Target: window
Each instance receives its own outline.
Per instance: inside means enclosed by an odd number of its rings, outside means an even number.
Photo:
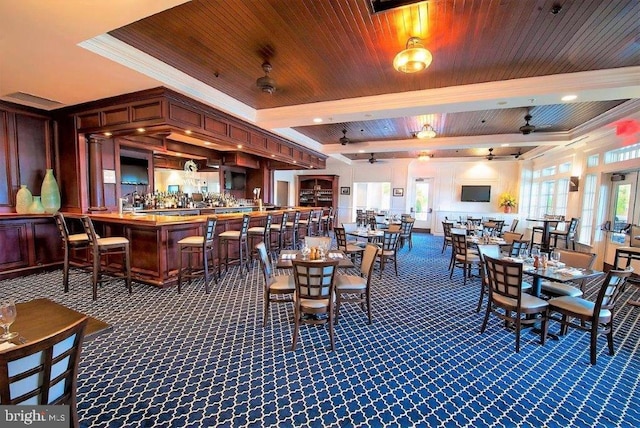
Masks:
[[[545,181],[541,183],[539,200],[538,201],[538,206],[535,215],[541,217],[545,214],[554,214],[553,210],[554,210],[553,204],[554,196],[554,186],[555,182],[551,180],[549,181]]]
[[[596,207],[595,199],[596,195],[596,175],[592,174],[588,174],[585,178],[584,189],[584,194],[582,211],[580,225],[579,242],[589,245],[591,244],[591,237],[593,229],[594,215]]]
[[[556,174],[556,167],[554,166],[552,167],[544,168],[542,171],[542,176],[545,177],[551,176]]]
[[[599,165],[599,155],[597,154],[596,154],[589,156],[587,159],[587,167],[595,167]]]
[[[565,215],[566,217],[567,211],[569,182],[569,178],[565,178],[557,180],[557,193],[555,209],[555,215]]]
[[[567,162],[560,165],[559,164],[558,172],[561,173],[567,173],[571,171],[571,162]]]
[[[354,200],[353,215],[355,219],[356,209],[376,209],[380,211],[386,211],[390,209],[391,195],[391,183],[387,182],[355,182],[353,188],[353,196]]]
[[[609,151],[605,153],[605,164],[619,162],[633,159],[640,158],[640,143],[638,143],[633,145],[614,150]]]

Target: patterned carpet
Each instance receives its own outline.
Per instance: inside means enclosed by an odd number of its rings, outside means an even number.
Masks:
[[[85,344],[80,368],[78,397],[80,423],[86,427],[308,426],[315,427],[409,426],[640,427],[640,309],[623,304],[629,299],[640,300],[640,287],[629,287],[622,297],[615,335],[616,357],[608,356],[605,339],[599,339],[598,366],[589,366],[588,334],[574,330],[559,341],[549,340],[544,347],[538,344],[538,336],[525,331],[519,355],[514,352],[514,335],[493,317],[485,334],[479,335],[482,315],[475,312],[479,286],[477,279],[463,287],[459,272],[451,281],[447,272],[448,254],[440,255],[442,238],[416,233],[412,252],[405,247],[399,255],[399,278],[388,266],[380,280],[376,272],[373,284],[373,325],[367,325],[365,315],[356,306],[345,304],[336,331],[336,352],[328,352],[328,336],[325,327],[303,326],[297,351],[291,352],[292,312],[288,304],[273,305],[267,328],[262,328],[262,276],[257,263],[243,280],[235,267],[206,295],[202,283],[186,287],[179,296],[176,289],[161,290],[135,283],[133,296],[128,296],[122,283],[111,283],[100,289],[98,301],[92,302],[88,274],[73,275],[70,294],[62,294],[61,271],[0,282],[0,293],[15,296],[18,302],[44,296],[115,325],[114,329]],[[590,282],[587,296],[593,295],[595,281]]]

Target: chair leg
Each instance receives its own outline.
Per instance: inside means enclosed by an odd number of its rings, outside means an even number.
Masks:
[[[398,276],[397,263],[397,258],[395,253],[394,251],[394,257],[393,259],[395,271],[396,278]]]
[[[294,309],[294,328],[293,335],[291,351],[295,351],[297,343],[299,331],[299,329],[300,315],[299,310],[296,306]]]
[[[615,353],[613,339],[613,328],[612,321],[610,326],[609,324],[609,330],[607,334],[607,340],[609,351],[609,355],[614,357]]]
[[[205,290],[207,294],[210,292],[209,285],[209,271],[207,254],[207,250],[205,246],[203,246],[202,251],[203,255],[202,260],[203,258],[203,266],[204,274],[205,286]]]
[[[125,246],[125,256],[126,284],[130,295],[132,293],[131,269],[130,250],[130,245],[127,243]]]
[[[98,250],[93,250],[93,267],[92,278],[93,296],[93,300],[97,300],[97,286],[99,278],[100,258],[100,254]]]
[[[330,342],[331,346],[330,347],[331,351],[335,351],[334,330],[333,310],[330,310],[328,316],[328,326],[329,330]]]
[[[597,320],[594,320],[591,330],[590,335],[590,361],[591,365],[596,365],[596,357],[597,343],[598,329],[597,324]]]
[[[518,312],[516,312],[516,321],[515,326],[516,332],[516,353],[519,353],[520,349],[520,343],[521,323],[521,314]]]
[[[63,272],[63,279],[64,291],[66,294],[69,290],[69,250],[68,245],[64,250]]]
[[[476,309],[476,313],[479,313],[481,309],[482,304],[484,299],[485,289],[485,285],[484,281],[481,280],[481,287],[479,299],[478,304]]]
[[[270,297],[267,290],[264,300],[264,314],[263,327],[266,327],[267,323],[267,320],[269,312]]]
[[[485,331],[488,321],[491,310],[491,303],[492,302],[488,301],[487,308],[485,312],[485,314],[484,319],[482,324],[480,333],[482,334]]]
[[[179,252],[178,277],[178,293],[181,293],[181,288],[183,272],[182,261],[183,259],[182,248],[179,248]]]

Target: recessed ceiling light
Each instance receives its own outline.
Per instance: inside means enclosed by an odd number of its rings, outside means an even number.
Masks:
[[[240,144],[238,144],[237,147],[238,149],[242,149],[243,146]]]
[[[577,95],[570,94],[572,95],[566,95],[561,98],[561,100],[566,102],[569,101],[573,101],[573,100],[577,99]]]
[[[357,151],[360,153],[364,153],[364,151],[365,150],[361,149]]]
[[[204,144],[207,145],[211,145],[212,143],[208,141],[205,141]]]
[[[507,143],[503,143],[502,142],[501,147],[507,147],[511,144]]]
[[[146,132],[145,131],[145,129],[143,128],[137,128],[137,132],[142,133]]]
[[[190,135],[191,135],[192,131],[190,130],[185,130],[185,134]]]
[[[297,164],[297,161],[294,160],[293,163],[296,164]]]
[[[314,118],[313,121],[315,123],[322,123],[323,121],[323,119],[321,118]]]
[[[500,101],[496,103],[499,105],[505,105],[508,103],[505,101]]]
[[[108,137],[112,136],[112,133],[110,132],[106,132],[105,131],[104,136]]]

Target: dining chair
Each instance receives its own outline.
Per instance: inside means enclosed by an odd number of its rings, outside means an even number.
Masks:
[[[355,222],[345,223],[343,221],[342,226],[346,234],[347,234],[347,243],[353,245],[364,245],[364,244],[356,239],[350,239],[348,234],[352,232],[356,232],[358,228],[357,222],[356,224]]]
[[[331,352],[335,349],[334,332],[334,299],[335,275],[339,261],[335,260],[318,262],[314,261],[303,261],[294,259],[292,262],[295,291],[293,299],[294,305],[294,329],[291,350],[295,350],[297,343],[301,324],[326,324],[329,331]]]
[[[613,339],[613,326],[617,300],[633,270],[628,270],[610,270],[600,286],[596,299],[592,301],[579,297],[562,296],[550,299],[549,304],[551,313],[557,313],[561,316],[550,318],[561,323],[560,336],[565,335],[570,327],[590,332],[590,364],[595,366],[597,357],[597,338],[601,335],[606,335],[609,353],[612,357],[615,353]]]
[[[377,244],[379,248],[377,255],[380,264],[379,273],[381,279],[386,262],[393,262],[394,265],[395,275],[398,276],[397,261],[397,248],[400,234],[399,230],[395,232],[391,231],[384,231],[382,242]]]
[[[550,233],[553,233],[557,229],[559,222],[564,220],[564,216],[547,214],[543,215],[543,219],[555,220],[559,221],[550,221],[549,223]],[[534,245],[539,245],[541,244],[536,242],[536,234],[538,234],[542,237],[544,230],[544,226],[532,226],[531,245],[532,249]]]
[[[364,251],[363,247],[353,244],[348,244],[346,233],[344,227],[335,227],[334,232],[338,249],[340,250],[350,257],[355,264],[355,259],[359,257],[361,259]]]
[[[447,247],[452,246],[451,230],[453,226],[453,222],[449,222],[445,221],[443,222],[442,222],[444,234],[444,237],[442,249],[441,253],[444,253]]]
[[[264,242],[260,242],[255,248],[261,264],[264,280],[263,292],[264,308],[263,327],[266,327],[270,303],[282,303],[293,302],[293,294],[295,291],[295,283],[292,275],[274,275],[268,252]]]
[[[77,428],[79,424],[77,409],[77,385],[78,369],[82,343],[88,319],[86,316],[61,330],[47,337],[10,348],[0,353],[0,405],[69,405],[71,419],[70,425]]]
[[[467,245],[467,238],[466,234],[456,233],[452,233],[453,255],[452,262],[450,265],[450,278],[451,278],[456,267],[461,268],[463,272],[463,284],[466,286],[467,277],[471,277],[471,272],[474,267],[480,272],[481,266],[480,258],[478,254],[470,251]]]
[[[517,240],[521,240],[523,236],[524,235],[520,233],[510,232],[508,231],[503,233],[501,237],[505,240],[505,244],[501,245],[501,251],[507,254],[511,254],[511,249],[514,241]]]
[[[489,283],[489,297],[486,311],[481,330],[481,335],[486,329],[489,317],[492,313],[497,317],[514,326],[516,337],[516,354],[520,349],[520,336],[523,325],[532,325],[541,322],[540,336],[542,346],[546,340],[548,324],[549,304],[544,300],[523,292],[522,283],[523,263],[494,258],[486,255],[484,261]]]
[[[541,292],[545,295],[551,297],[570,296],[575,297],[579,297],[583,295],[584,287],[586,279],[582,279],[573,283],[579,286],[576,287],[566,283],[545,280],[541,282]],[[584,269],[592,269],[596,258],[596,253],[587,253],[568,250],[556,249],[557,252],[560,253],[560,261],[570,267]]]
[[[558,230],[558,229],[551,231],[551,237],[553,240],[553,248],[557,247],[557,243],[558,239],[564,240],[565,244],[565,248],[569,249],[569,242],[571,242],[573,251],[575,251],[575,237],[577,230],[579,222],[579,218],[574,217],[570,221],[569,225],[566,230]]]
[[[511,246],[509,252],[509,256],[512,257],[519,257],[522,251],[528,252],[529,248],[529,245],[530,241],[526,240],[518,239],[513,241],[512,240]]]
[[[205,284],[205,289],[206,293],[210,292],[209,278],[211,273],[218,284],[218,279],[215,272],[214,245],[214,237],[217,221],[217,217],[213,216],[208,216],[205,225],[204,235],[198,235],[188,236],[178,241],[178,294],[182,291],[182,279],[187,277],[189,286],[192,279],[203,276]],[[183,259],[186,254],[187,260],[187,265],[183,270]],[[197,256],[199,260],[194,264],[193,256]]]
[[[63,255],[63,284],[65,293],[69,291],[69,276],[71,267],[76,268],[85,269],[89,267],[88,263],[75,262],[70,260],[70,254],[72,251],[89,249],[90,245],[89,238],[86,233],[70,234],[69,233],[65,218],[62,212],[59,211],[54,214],[54,219],[62,241]]]
[[[400,237],[400,248],[403,248],[405,242],[409,242],[409,250],[413,249],[412,248],[412,231],[414,226],[415,220],[414,218],[404,218],[401,220]]]
[[[373,268],[379,247],[377,245],[369,243],[365,247],[360,268],[360,275],[352,275],[348,274],[336,275],[335,293],[336,297],[336,305],[335,322],[338,323],[340,309],[340,305],[344,302],[360,303],[362,310],[367,312],[369,325],[372,321],[371,308],[371,283]]]
[[[97,300],[97,294],[98,284],[104,282],[103,275],[108,275],[114,278],[124,279],[124,280],[130,295],[132,292],[131,269],[130,244],[128,238],[115,236],[111,237],[100,237],[96,234],[92,219],[86,215],[81,217],[82,224],[89,239],[92,258],[92,278],[93,300]],[[121,256],[122,260],[120,265],[121,269],[112,268],[113,264],[112,256]],[[108,258],[107,262],[102,263],[102,257]]]
[[[511,232],[516,232],[517,226],[519,222],[519,220],[517,219],[513,219],[509,230]]]
[[[485,258],[488,256],[497,259],[501,258],[501,249],[499,245],[495,244],[478,244],[478,252],[481,262],[481,290],[477,307],[475,312],[480,312],[485,295],[488,294],[489,284],[489,280],[486,269]],[[520,284],[524,293],[532,289],[532,284],[523,280]]]

